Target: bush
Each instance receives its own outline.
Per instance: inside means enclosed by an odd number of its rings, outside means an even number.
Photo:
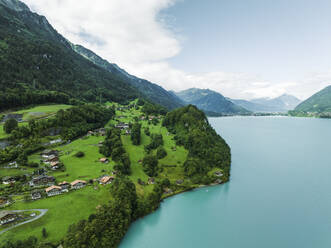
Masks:
[[[18,127],[18,123],[17,120],[13,119],[8,119],[5,123],[3,127],[3,130],[8,134],[9,134],[15,129]]]
[[[158,161],[156,156],[149,155],[145,157],[144,156],[143,163],[143,169],[146,174],[151,177],[156,176]]]
[[[85,153],[81,151],[80,151],[76,153],[75,156],[75,157],[80,158],[85,156]]]
[[[157,150],[157,155],[156,155],[158,159],[161,159],[167,156],[167,153],[163,146],[160,146]]]

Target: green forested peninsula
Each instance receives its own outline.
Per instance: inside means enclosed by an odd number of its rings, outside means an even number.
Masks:
[[[163,110],[155,107],[153,114],[148,102],[138,100],[126,105],[111,103],[104,105],[85,105],[72,107],[66,110],[59,110],[56,114],[45,119],[30,119],[27,125],[15,128],[9,135],[12,145],[1,151],[5,162],[0,168],[0,172],[8,176],[0,178],[3,183],[11,177],[12,183],[0,187],[0,197],[8,202],[7,210],[48,209],[49,214],[34,222],[16,228],[0,236],[0,241],[6,243],[1,247],[54,247],[61,244],[65,247],[116,247],[124,236],[131,222],[157,209],[163,198],[204,185],[226,182],[229,178],[230,166],[230,149],[223,139],[217,135],[203,112],[191,105],[163,114]],[[83,180],[85,187],[78,190],[63,191],[60,195],[51,196],[46,192],[49,186],[38,185],[38,187],[29,185],[39,175],[46,175],[54,180],[52,188],[65,182]],[[55,169],[39,154],[45,154],[46,148],[55,150],[59,167]],[[63,207],[69,200],[73,206],[80,208],[80,215],[73,214],[74,209]],[[30,199],[36,191],[40,193],[40,199],[36,200]],[[28,234],[24,231],[28,226],[33,229]],[[18,165],[13,169],[7,166],[13,163]],[[60,139],[60,143],[44,142]],[[55,218],[60,210],[61,218]]]

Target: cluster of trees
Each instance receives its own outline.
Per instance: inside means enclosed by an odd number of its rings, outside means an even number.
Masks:
[[[131,164],[129,156],[126,152],[124,148],[123,144],[121,140],[121,133],[120,129],[112,128],[107,130],[105,141],[104,141],[102,146],[100,147],[99,152],[107,157],[111,156],[113,160],[117,163],[114,168],[124,175],[128,175],[132,172],[130,168]]]
[[[152,177],[157,175],[157,171],[158,161],[157,157],[153,155],[148,155],[146,156],[145,156],[142,163],[144,172],[149,176]]]
[[[160,105],[150,103],[146,101],[142,108],[142,112],[146,114],[147,115],[165,115],[167,113],[167,109]]]
[[[50,132],[54,132],[59,131],[59,132],[64,140],[71,140],[76,138],[82,135],[91,130],[104,126],[114,115],[114,110],[105,108],[99,105],[89,104],[85,105],[75,106],[69,109],[65,110],[59,110],[54,117],[37,121],[33,120],[29,121],[29,125],[19,127],[12,131],[11,136],[12,139],[15,140],[32,136],[38,137],[43,135],[47,136]]]
[[[141,141],[141,124],[137,122],[132,125],[131,134],[131,138],[133,145],[140,145]]]
[[[223,169],[226,179],[229,177],[231,158],[230,148],[221,136],[218,135],[215,130],[211,127],[205,114],[194,106],[191,105],[175,110],[167,114],[162,124],[172,133],[175,134],[176,145],[183,145],[189,152],[187,159],[184,165],[185,173],[190,177],[203,178],[209,170],[215,167]]]
[[[138,207],[138,203],[135,185],[126,177],[116,178],[113,182],[110,191],[112,196],[110,204],[102,206],[96,213],[89,216],[88,220],[83,220],[78,223],[71,226],[70,227],[66,236],[62,245],[66,248],[79,248],[83,247],[96,248],[108,248],[117,247],[123,237],[127,231],[131,222],[138,218],[141,214]]]
[[[150,135],[151,139],[151,143],[145,146],[144,148],[147,153],[148,153],[153,150],[158,148],[158,147],[163,145],[164,144],[163,139],[163,138],[162,134],[152,134]]]
[[[12,131],[18,127],[18,123],[16,119],[8,119],[5,123],[3,127],[4,132],[8,134],[10,134]]]
[[[19,155],[23,156],[23,154],[27,156],[43,148],[41,141],[42,137],[50,135],[50,132],[59,132],[61,135],[63,140],[71,140],[85,134],[90,130],[102,127],[114,116],[114,111],[111,109],[107,109],[101,106],[100,105],[89,105],[76,106],[66,110],[59,110],[55,116],[51,118],[36,121],[32,119],[27,126],[20,126],[11,131],[10,137],[12,145],[0,150],[0,163],[3,163],[14,160],[19,157]]]
[[[20,241],[14,241],[16,242],[7,241],[3,246],[2,244],[1,248],[28,248],[26,247],[33,248],[56,248],[56,246],[48,243],[39,243],[37,238],[33,236],[32,236],[27,239],[28,240]]]

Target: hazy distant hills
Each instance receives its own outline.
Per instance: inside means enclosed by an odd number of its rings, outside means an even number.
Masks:
[[[280,96],[275,98],[262,98],[250,100],[251,101],[244,100],[228,99],[230,100],[234,103],[250,111],[255,112],[286,112],[290,110],[293,110],[301,101],[297,98],[294,96],[286,94],[284,94]]]
[[[295,111],[312,112],[316,112],[320,113],[327,112],[331,112],[331,86],[329,86],[318,92],[306,100],[304,101],[295,108]]]
[[[237,105],[227,99],[221,94],[211,90],[207,89],[202,89],[193,88],[175,93],[178,97],[186,103],[195,105],[209,114],[246,114],[250,112],[244,108]]]

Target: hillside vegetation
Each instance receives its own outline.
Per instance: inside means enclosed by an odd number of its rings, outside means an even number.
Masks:
[[[306,100],[304,101],[295,108],[295,111],[300,112],[313,112],[320,113],[327,112],[331,112],[331,86],[329,86],[318,92]]]
[[[92,102],[99,101],[106,98],[116,101],[125,101],[138,95],[138,91],[118,77],[95,65],[73,51],[68,42],[51,27],[45,18],[36,14],[26,10],[17,12],[0,4],[0,72],[1,76],[0,81],[0,110],[21,106],[51,102],[56,103],[74,103],[78,100]]]
[[[0,166],[0,174],[12,177],[17,181],[10,185],[0,185],[0,197],[10,198],[11,204],[5,209],[9,210],[26,209],[48,209],[47,214],[38,220],[11,230],[0,236],[4,248],[29,247],[33,248],[52,247],[61,243],[65,248],[92,247],[116,247],[126,232],[131,222],[157,209],[163,198],[203,185],[226,182],[229,178],[231,157],[228,145],[213,129],[209,124],[205,114],[194,106],[189,106],[164,114],[164,109],[150,106],[150,103],[139,100],[135,100],[128,105],[122,105],[112,102],[102,106],[94,105],[78,106],[62,110],[41,120],[35,119],[29,121],[25,128],[19,127],[9,135],[14,144],[1,151],[7,162]],[[57,196],[47,197],[44,193],[41,199],[33,201],[30,195],[35,189],[28,185],[30,179],[41,172],[55,178],[56,185],[64,181],[71,182],[78,179],[87,181],[87,186],[78,190],[72,190]],[[40,152],[47,147],[58,151],[61,168],[52,171],[42,160]],[[105,175],[112,175],[116,178],[110,185],[101,185],[98,180]],[[49,136],[44,131],[55,127],[60,129],[59,135]],[[45,140],[52,140],[62,138],[61,144],[49,145],[45,144]],[[4,168],[15,159],[19,168]],[[100,134],[99,127],[105,127],[106,135]],[[107,157],[108,163],[99,162],[101,157]],[[46,105],[32,109],[48,110]],[[122,131],[117,125],[128,124]],[[43,229],[47,230],[47,237],[43,237]],[[29,110],[23,110],[26,116],[30,114]],[[20,150],[16,148],[17,144],[22,144]],[[38,188],[42,192],[44,187]]]
[[[129,74],[124,70],[115,64],[110,63],[102,58],[91,51],[82,46],[78,45],[72,45],[73,49],[79,54],[86,58],[95,64],[103,68],[122,79],[124,81],[135,87],[144,97],[152,102],[163,106],[169,109],[174,109],[186,105],[183,101],[175,95],[159,86],[148,81],[134,76]]]

